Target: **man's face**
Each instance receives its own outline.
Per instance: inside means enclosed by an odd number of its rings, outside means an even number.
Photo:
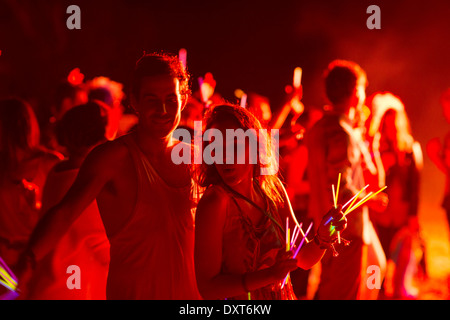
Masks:
[[[142,131],[156,137],[166,137],[173,132],[178,125],[180,120],[181,111],[183,104],[180,93],[179,80],[169,75],[145,77],[141,80],[139,96],[134,98],[133,104],[139,115],[139,126]]]

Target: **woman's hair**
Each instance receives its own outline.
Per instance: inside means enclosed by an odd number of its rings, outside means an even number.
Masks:
[[[368,100],[372,107],[372,112],[370,125],[368,134],[373,137],[378,131],[383,136],[382,127],[383,121],[388,113],[394,113],[395,115],[396,141],[397,145],[400,151],[411,152],[414,141],[411,132],[410,123],[405,110],[404,105],[400,98],[389,92],[382,93],[378,92],[371,96]]]
[[[101,142],[105,141],[105,133],[107,122],[107,117],[102,115],[102,109],[99,103],[95,102],[88,102],[88,103],[74,107],[65,113],[61,120],[57,123],[56,130],[57,143],[68,149],[69,153],[75,153],[94,146]]]
[[[264,147],[263,152],[258,152],[258,155],[253,177],[255,181],[263,191],[271,200],[277,204],[283,204],[283,187],[277,174],[267,175],[260,175],[261,170],[269,168],[275,165],[276,155],[272,149],[272,140],[270,136],[264,136],[267,130],[262,130],[262,126],[256,117],[246,109],[232,104],[218,105],[213,107],[206,112],[204,118],[204,127],[203,132],[211,128],[215,125],[223,121],[234,121],[244,132],[250,129],[255,129],[257,136],[259,151]],[[194,172],[194,176],[198,184],[203,188],[223,182],[217,170],[215,164],[208,164],[203,161],[202,164],[196,166]],[[208,141],[203,141],[203,150],[197,150],[197,152],[203,152],[208,145]],[[259,145],[264,142],[264,145]]]
[[[169,75],[179,80],[180,88],[180,93],[183,95],[188,95],[191,93],[189,84],[190,76],[186,69],[176,55],[172,55],[165,53],[149,53],[151,54],[144,53],[142,57],[137,62],[133,73],[132,82],[132,93],[137,100],[139,97],[142,79],[145,77],[165,75]]]
[[[0,99],[0,163],[2,163],[2,167],[0,170],[3,173],[14,170],[18,163],[17,152],[19,150],[29,152],[40,146],[40,129],[34,112],[31,106],[26,102],[17,98]]]

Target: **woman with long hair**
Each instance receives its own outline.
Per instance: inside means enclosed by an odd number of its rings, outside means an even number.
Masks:
[[[202,151],[204,161],[196,167],[194,176],[200,187],[206,188],[199,202],[196,213],[195,244],[195,261],[197,282],[199,290],[204,299],[296,299],[289,278],[284,282],[288,273],[298,267],[308,269],[318,262],[337,236],[337,231],[342,231],[346,226],[346,221],[339,208],[330,210],[318,228],[314,240],[305,244],[294,259],[293,254],[287,248],[286,233],[286,218],[290,221],[290,230],[294,229],[296,221],[291,211],[284,187],[276,172],[276,154],[271,146],[272,140],[255,117],[245,109],[235,105],[220,105],[212,108],[205,114],[204,139]],[[228,136],[229,130],[236,132],[240,130],[253,133],[248,135],[250,147],[251,139],[256,139],[259,148],[258,157],[253,162],[251,151],[255,151],[246,145],[244,141],[227,140],[221,146],[220,141],[213,140],[211,134],[216,138]],[[213,142],[218,148],[212,148]],[[239,149],[246,151],[239,154]],[[331,224],[326,223],[331,217]],[[233,156],[229,154],[234,149]]]
[[[418,211],[420,176],[423,161],[420,144],[413,138],[408,118],[403,103],[400,98],[388,92],[374,94],[369,100],[372,106],[372,117],[368,133],[372,140],[372,148],[378,171],[378,182],[380,186],[389,186],[386,190],[389,202],[385,210],[381,212],[371,211],[371,217],[388,261],[395,262],[392,284],[392,293],[394,298],[410,298],[417,295],[417,289],[411,285],[411,268],[417,267],[420,257],[414,259],[412,254],[422,252],[419,234]]]

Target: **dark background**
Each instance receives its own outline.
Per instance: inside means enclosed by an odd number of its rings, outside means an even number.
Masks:
[[[284,95],[284,86],[291,83],[295,66],[303,67],[304,102],[307,107],[324,105],[321,76],[328,63],[335,58],[350,59],[360,64],[367,72],[369,81],[368,94],[378,91],[390,91],[402,98],[410,117],[414,136],[424,146],[431,137],[444,135],[448,128],[442,116],[439,98],[442,91],[450,85],[449,73],[450,69],[450,1],[376,1],[321,0],[297,1],[137,1],[112,0],[104,1],[72,1],[0,0],[0,95],[15,94],[28,99],[38,111],[46,111],[57,82],[78,66],[88,79],[102,75],[124,84],[126,90],[133,65],[143,52],[164,50],[175,53],[181,48],[186,48],[188,69],[193,75],[193,89],[197,88],[197,78],[211,71],[217,81],[217,91],[230,100],[236,87],[246,91],[253,91],[269,97],[273,110],[279,106]],[[438,208],[443,189],[443,177],[425,156],[425,166],[423,174],[422,203],[430,203]],[[81,30],[68,30],[66,26],[67,6],[75,4],[81,8]],[[381,30],[369,30],[366,26],[367,6],[377,4],[381,10]]]

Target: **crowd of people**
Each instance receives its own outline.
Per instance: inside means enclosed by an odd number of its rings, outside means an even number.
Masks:
[[[399,97],[390,92],[378,91],[366,98],[367,74],[353,61],[335,60],[326,67],[323,79],[328,104],[321,108],[302,105],[302,85],[295,84],[287,90],[285,101],[276,113],[271,108],[268,99],[255,93],[240,94],[240,103],[228,102],[215,91],[216,81],[210,73],[201,78],[198,91],[193,92],[191,75],[175,54],[146,53],[136,62],[129,96],[130,108],[123,107],[125,95],[121,84],[103,76],[86,82],[79,69],[74,69],[60,87],[48,122],[40,125],[30,104],[19,98],[5,98],[0,101],[0,241],[0,256],[19,278],[17,291],[20,299],[184,299],[271,299],[292,300],[309,298],[311,267],[320,266],[320,278],[313,299],[415,299],[418,295],[416,278],[426,276],[425,251],[417,218],[422,157],[420,144],[413,137],[405,107]],[[175,129],[184,128],[197,135],[195,121],[201,121],[204,136],[214,128],[225,136],[227,130],[253,130],[266,158],[251,163],[248,145],[242,161],[225,153],[213,155],[216,162],[173,163],[172,153],[179,145],[195,154],[211,150],[214,140],[205,136],[199,150],[189,141],[174,138]],[[430,155],[448,176],[448,157],[437,141],[426,146]],[[386,186],[385,190],[358,207],[347,217],[343,207],[357,195],[356,202]],[[79,285],[75,288],[68,286],[68,266],[79,266]],[[279,168],[270,174],[260,173],[267,165]],[[279,140],[272,139],[269,129],[279,129]],[[371,265],[378,268],[375,276],[367,271]],[[232,148],[244,142],[238,140]],[[447,195],[444,205],[449,208]]]

